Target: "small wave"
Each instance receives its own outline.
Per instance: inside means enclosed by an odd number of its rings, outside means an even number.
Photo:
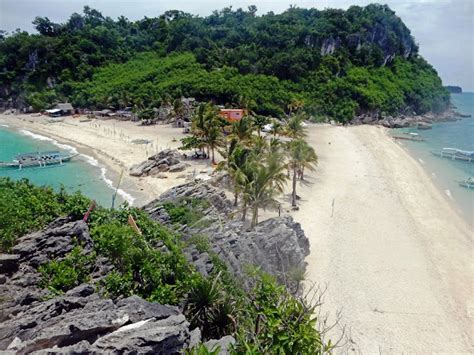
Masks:
[[[2,127],[8,128],[10,126],[6,124],[0,124],[1,128]]]
[[[80,154],[80,158],[81,157],[89,164],[95,167],[100,167],[102,180],[107,184],[107,186],[113,190],[115,190],[115,187],[113,183],[106,175],[107,169],[104,167],[100,166],[99,162],[94,157],[84,154]],[[117,194],[119,195],[125,200],[131,204],[133,204],[133,203],[135,199],[134,197],[123,190],[122,189],[118,189]]]
[[[97,167],[99,166],[99,162],[93,157],[85,154],[80,154],[79,156],[83,158],[87,163],[93,166]]]
[[[424,165],[426,163],[420,158],[418,159],[420,163]]]
[[[74,154],[78,154],[78,152],[76,148],[72,146],[60,143],[54,139],[38,134],[33,133],[27,130],[20,130],[21,133],[34,139],[42,141],[46,141],[51,143],[56,146],[62,149],[67,150]]]
[[[119,188],[117,191],[118,196],[119,195],[125,200],[131,204],[133,204],[133,203],[135,199],[133,196],[123,190]],[[113,185],[113,181],[106,177],[106,168],[102,167],[101,168],[101,177],[105,182],[111,189],[115,190],[114,183]]]
[[[445,192],[448,197],[452,200],[453,198],[449,189],[446,189]]]

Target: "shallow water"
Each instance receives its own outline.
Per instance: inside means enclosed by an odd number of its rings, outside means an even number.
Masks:
[[[105,207],[110,207],[114,192],[113,184],[117,182],[112,182],[106,175],[106,168],[100,164],[97,160],[90,156],[84,154],[80,154],[69,162],[60,165],[48,166],[43,168],[37,167],[26,168],[21,170],[9,168],[0,168],[0,176],[5,176],[15,179],[26,178],[38,185],[47,185],[52,187],[57,190],[62,186],[70,193],[80,190],[85,195],[95,200],[101,205]],[[61,144],[54,140],[25,130],[16,131],[9,128],[8,125],[0,124],[0,161],[12,161],[17,154],[29,152],[42,151],[59,150],[63,152],[69,152],[78,153],[74,147],[65,144]],[[124,191],[120,190],[117,196],[115,205],[117,206],[125,201],[133,202],[133,197],[129,195]]]
[[[468,189],[459,186],[458,181],[474,176],[474,163],[455,161],[449,159],[436,157],[430,152],[435,151],[439,151],[443,148],[448,147],[474,151],[474,93],[465,93],[461,94],[453,94],[451,98],[458,111],[464,114],[470,114],[473,116],[454,122],[449,122],[434,124],[431,130],[404,129],[396,130],[398,133],[403,132],[415,132],[420,134],[425,140],[424,142],[403,141],[403,145],[407,147],[412,155],[422,164],[432,177],[437,186],[451,199],[459,211],[470,225],[474,227],[474,189]]]

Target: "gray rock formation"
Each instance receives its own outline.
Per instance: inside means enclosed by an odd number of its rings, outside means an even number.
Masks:
[[[74,246],[74,239],[81,242],[86,250],[92,250],[93,242],[90,237],[87,225],[81,221],[69,222],[64,219],[58,219],[43,231],[32,233],[20,238],[18,243],[13,249],[16,254],[4,254],[0,256],[1,273],[0,294],[0,351],[16,354],[114,353],[155,354],[181,353],[201,341],[200,329],[189,330],[189,323],[177,307],[150,303],[137,296],[133,296],[115,301],[100,296],[92,284],[82,284],[62,295],[47,300],[48,292],[38,287],[41,277],[37,270],[38,266],[53,259],[62,259]],[[103,258],[97,258],[95,278],[99,278],[113,267]]]
[[[167,172],[179,172],[185,170],[188,164],[182,163],[178,160],[182,157],[182,154],[175,150],[166,149],[148,158],[148,160],[142,162],[131,167],[129,174],[132,176],[143,176],[156,175],[160,173]]]
[[[136,296],[123,299],[116,303],[109,299],[102,299],[95,293],[93,286],[84,284],[72,289],[64,295],[29,307],[20,314],[5,321],[0,326],[0,350],[9,350],[19,353],[70,353],[74,352],[101,353],[179,353],[200,341],[200,331],[190,331],[189,323],[176,307],[149,303]]]
[[[45,230],[25,235],[18,239],[17,243],[12,249],[14,254],[19,254],[21,262],[26,262],[31,266],[36,267],[52,259],[61,257],[68,253],[78,244],[87,252],[92,250],[92,241],[90,237],[87,225],[82,221],[76,221],[67,223],[57,226],[51,226]]]
[[[230,353],[229,350],[231,345],[235,344],[235,339],[231,336],[224,336],[223,338],[216,340],[217,339],[212,339],[208,341],[204,344],[209,351],[213,351],[219,348],[219,355],[226,355]]]
[[[388,128],[399,128],[414,127],[418,128],[420,126],[424,128],[429,127],[432,123],[439,122],[447,122],[459,120],[461,116],[457,112],[452,109],[449,109],[441,113],[428,113],[421,115],[417,115],[413,112],[405,114],[401,114],[396,116],[384,116],[374,112],[368,112],[355,117],[351,120],[351,124],[355,125],[362,124],[381,125]]]
[[[144,206],[144,210],[154,219],[164,224],[170,224],[170,219],[162,204],[169,201],[177,201],[184,198],[195,198],[204,199],[210,203],[209,207],[202,211],[203,219],[209,223],[197,223],[194,227],[184,226],[182,230],[184,240],[191,240],[195,236],[203,236],[208,240],[211,251],[199,251],[192,243],[185,250],[187,257],[196,267],[198,271],[207,276],[213,269],[211,252],[225,262],[231,272],[237,277],[241,279],[244,285],[250,286],[246,273],[247,267],[251,265],[260,267],[264,271],[274,275],[289,286],[293,286],[292,281],[288,279],[288,273],[296,269],[305,269],[306,265],[305,258],[309,253],[309,242],[299,224],[288,216],[280,218],[271,218],[258,224],[255,228],[250,228],[247,223],[230,219],[232,211],[232,202],[228,200],[223,192],[205,182],[191,182],[174,188],[162,195],[156,200]]]

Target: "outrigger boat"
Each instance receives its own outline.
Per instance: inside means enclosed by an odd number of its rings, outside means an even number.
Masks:
[[[469,162],[474,162],[474,151],[467,151],[454,148],[443,148],[441,152],[430,152],[434,155],[443,158],[448,158],[448,159],[464,161]]]
[[[16,168],[21,169],[25,167],[44,167],[48,165],[62,164],[63,162],[67,162],[71,160],[71,159],[78,154],[62,154],[58,151],[49,151],[45,152],[41,152],[18,154],[12,162],[0,162],[0,167],[12,168]]]
[[[463,181],[458,181],[458,182],[461,187],[470,188],[468,189],[474,188],[474,177],[470,177]]]
[[[404,135],[400,135],[392,136],[392,138],[401,140],[418,141],[424,141],[424,139],[417,133],[411,132],[407,132],[409,133],[404,133]]]

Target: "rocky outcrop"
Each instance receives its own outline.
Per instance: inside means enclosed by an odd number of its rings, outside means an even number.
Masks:
[[[87,252],[92,251],[92,242],[87,225],[82,221],[77,221],[73,222],[68,222],[58,226],[53,225],[44,230],[26,235],[18,239],[17,243],[13,248],[13,253],[20,256],[19,260],[33,267],[37,267],[42,264],[52,259],[61,257],[68,253],[73,249],[75,245],[80,245]],[[59,219],[59,224],[65,220]]]
[[[327,55],[331,55],[339,48],[341,44],[341,40],[339,38],[335,39],[333,37],[329,37],[322,42],[320,53],[323,56]]]
[[[292,287],[292,281],[287,278],[288,274],[296,269],[305,269],[306,265],[305,258],[309,253],[309,242],[299,224],[289,216],[272,218],[262,222],[252,229],[246,222],[231,219],[232,210],[232,202],[228,200],[223,192],[205,182],[193,182],[172,188],[158,199],[144,206],[144,210],[154,219],[164,224],[170,224],[170,219],[162,204],[169,201],[176,201],[183,198],[197,198],[206,200],[211,204],[202,211],[203,219],[206,223],[197,223],[192,227],[184,226],[182,230],[184,240],[192,240],[194,236],[206,237],[211,249],[207,251],[198,250],[192,243],[184,250],[188,258],[200,272],[207,276],[213,269],[211,254],[217,255],[228,266],[229,270],[247,286],[251,286],[246,275],[247,268],[251,265],[259,267],[266,272],[274,275],[281,281]]]
[[[432,123],[441,122],[447,122],[456,121],[465,116],[451,109],[444,112],[435,114],[433,113],[427,113],[422,115],[410,114],[403,114],[396,116],[383,116],[378,113],[372,112],[365,113],[355,117],[351,122],[351,124],[356,125],[360,124],[381,125],[388,128],[396,128],[417,127],[415,128],[423,127],[420,129],[431,126]]]
[[[191,330],[189,323],[177,307],[147,302],[137,296],[114,300],[102,297],[97,291],[94,284],[82,284],[70,290],[63,295],[48,299],[49,295],[47,291],[38,287],[41,277],[37,270],[38,266],[54,259],[62,259],[78,242],[82,244],[85,252],[92,251],[93,241],[90,237],[87,225],[81,221],[71,221],[61,217],[42,231],[31,233],[19,239],[18,244],[13,248],[14,254],[1,254],[0,262],[0,352],[19,354],[117,353],[152,354],[163,354],[180,353],[202,341],[199,329]],[[96,270],[92,277],[92,282],[112,269],[106,258],[99,258],[96,263]]]
[[[223,338],[216,340],[217,339],[212,339],[208,341],[204,344],[209,351],[214,351],[218,349],[219,349],[219,355],[226,355],[230,353],[229,350],[231,345],[235,344],[235,339],[231,336],[224,336]]]
[[[187,164],[180,162],[181,154],[175,150],[166,149],[148,158],[148,160],[142,162],[131,167],[130,172],[129,172],[131,176],[142,176],[157,175],[164,172],[180,172],[186,170]]]
[[[0,326],[0,349],[14,351],[18,353],[39,353],[43,354],[80,352],[95,353],[178,353],[197,344],[200,340],[200,330],[190,331],[189,323],[176,307],[150,303],[136,296],[126,298],[114,303],[111,299],[101,299],[91,285],[83,284],[63,295],[50,300],[32,305],[16,316],[4,321]]]

